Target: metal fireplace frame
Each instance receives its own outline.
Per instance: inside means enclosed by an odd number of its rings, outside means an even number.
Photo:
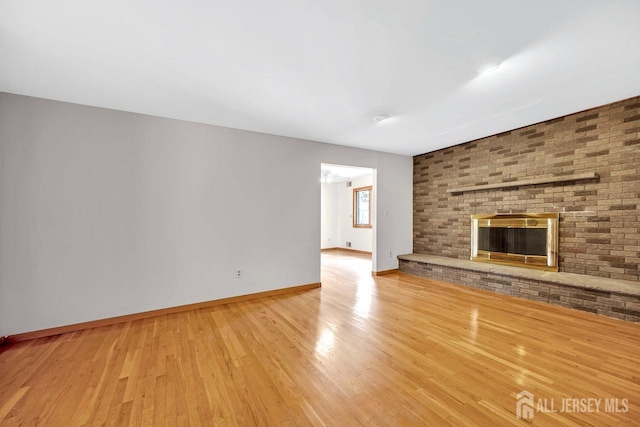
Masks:
[[[483,214],[471,216],[471,261],[492,263],[552,271],[558,271],[558,231],[559,213],[512,213],[510,214]],[[479,229],[484,227],[493,228],[526,228],[546,229],[546,255],[538,255],[501,252],[492,252],[478,249]]]

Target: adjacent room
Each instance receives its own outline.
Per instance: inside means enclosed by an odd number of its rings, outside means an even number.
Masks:
[[[0,0],[0,425],[84,426],[89,425],[369,426],[640,425],[640,37],[640,2],[626,1],[379,1],[113,2]]]
[[[351,166],[321,164],[321,247],[322,251],[339,250],[355,251],[364,254],[372,255],[374,236],[376,232],[374,217],[375,193],[373,185],[375,171],[370,168],[355,167]]]

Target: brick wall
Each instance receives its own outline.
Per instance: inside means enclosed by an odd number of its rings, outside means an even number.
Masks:
[[[470,251],[470,214],[525,212],[560,212],[559,271],[639,281],[640,235],[640,97],[634,98],[441,150],[414,157],[414,252],[468,259]],[[450,194],[445,191],[452,188],[512,181],[542,176],[567,175],[582,172],[597,172],[601,178],[592,180]]]

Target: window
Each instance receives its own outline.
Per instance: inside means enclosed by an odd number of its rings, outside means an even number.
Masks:
[[[371,228],[371,200],[372,186],[367,187],[355,188],[353,191],[353,228]]]

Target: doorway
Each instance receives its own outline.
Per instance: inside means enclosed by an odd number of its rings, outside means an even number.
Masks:
[[[322,163],[320,170],[321,194],[321,252],[335,251],[375,260],[375,247],[376,229],[375,212],[376,200],[375,169],[363,167]]]

